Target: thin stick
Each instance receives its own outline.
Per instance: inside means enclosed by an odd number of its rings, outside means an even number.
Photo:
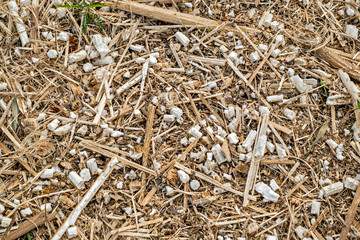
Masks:
[[[348,233],[351,227],[351,225],[353,221],[356,214],[357,209],[360,202],[360,183],[359,186],[358,185],[357,190],[352,203],[348,211],[348,214],[345,221],[345,228],[341,231],[340,240],[346,240],[347,238]]]
[[[112,158],[110,162],[107,165],[101,174],[93,184],[91,187],[75,208],[56,233],[51,239],[53,240],[57,240],[61,239],[64,233],[65,233],[69,226],[74,225],[77,219],[83,210],[106,180],[114,168],[118,161],[116,158]]]

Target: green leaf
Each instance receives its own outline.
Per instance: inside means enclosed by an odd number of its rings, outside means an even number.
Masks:
[[[92,4],[88,6],[87,5],[87,9],[99,7],[109,7],[109,5],[103,4]]]
[[[78,9],[83,10],[83,7],[79,5],[73,5],[65,4],[63,5],[57,5],[56,8],[67,8]]]
[[[85,35],[87,31],[87,27],[89,23],[91,20],[90,18],[89,20],[88,14],[83,14],[82,19],[82,31]]]
[[[90,16],[91,14],[93,20],[95,21],[98,26],[101,32],[102,30],[103,32],[103,23],[101,19],[98,15],[94,13],[90,13]]]
[[[32,240],[30,233],[29,232],[25,235],[27,235],[27,238],[28,240]]]
[[[360,100],[357,100],[357,106],[359,110],[360,108]]]

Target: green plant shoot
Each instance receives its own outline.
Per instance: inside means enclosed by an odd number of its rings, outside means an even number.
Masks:
[[[87,5],[86,0],[82,0],[82,2],[77,2],[74,0],[70,0],[72,3],[72,5],[69,4],[59,5],[55,7],[60,8],[68,8],[77,9],[81,11],[81,28],[83,33],[86,34],[88,25],[92,22],[94,21],[98,26],[101,32],[102,30],[103,32],[103,26],[101,18],[95,13],[91,11],[93,8],[102,7],[106,7],[109,5],[103,4],[94,3],[94,0],[93,0],[88,4]]]

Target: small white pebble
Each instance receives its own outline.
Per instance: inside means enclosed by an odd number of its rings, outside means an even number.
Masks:
[[[31,215],[33,213],[31,209],[29,208],[27,208],[20,211],[20,212],[23,217],[25,217]]]
[[[91,178],[90,170],[88,168],[84,168],[80,171],[80,175],[84,180],[85,182],[89,181]]]
[[[187,183],[190,179],[189,175],[182,170],[178,170],[177,172],[178,176],[179,177],[181,182],[183,183]]]
[[[121,190],[123,187],[123,182],[121,181],[119,182],[118,182],[116,186],[118,190],[119,188]]]
[[[195,191],[199,189],[200,185],[200,182],[197,180],[192,180],[190,183],[190,188]]]
[[[84,179],[77,174],[77,173],[73,171],[69,173],[68,177],[70,181],[74,184],[74,186],[81,190],[85,188]]]
[[[187,47],[190,42],[190,41],[184,34],[180,32],[176,32],[175,35],[176,39],[184,46]]]
[[[174,189],[172,187],[168,186],[165,187],[167,197],[168,196],[172,196],[170,195],[174,194]]]
[[[58,36],[58,40],[63,41],[68,41],[69,40],[69,36],[67,32],[60,32]]]
[[[53,59],[57,57],[58,55],[57,51],[52,49],[47,52],[47,56],[51,59]]]
[[[259,53],[255,51],[256,52],[252,52],[249,57],[251,62],[255,62],[259,60],[260,58],[260,57]]]
[[[320,214],[320,209],[321,203],[317,201],[313,200],[311,206],[311,214],[318,215]]]
[[[5,207],[1,204],[0,205],[0,213],[3,213],[5,211]]]
[[[89,63],[85,63],[83,66],[83,71],[87,73],[92,71],[94,66],[92,65],[94,64]]]
[[[69,227],[66,232],[67,237],[69,238],[73,238],[77,236],[78,235],[77,228],[76,226],[72,226],[74,227]]]
[[[275,191],[279,189],[280,188],[276,181],[273,179],[271,180],[270,181],[270,187]]]
[[[51,130],[55,130],[59,125],[60,121],[57,119],[55,119],[47,125],[48,129]]]
[[[69,151],[69,155],[70,153],[73,157],[76,153],[76,151],[77,150],[73,149]]]
[[[237,137],[236,133],[232,133],[228,135],[229,142],[232,144],[237,144],[239,142],[238,135]]]
[[[11,218],[6,217],[2,217],[1,223],[1,227],[6,228],[9,226],[12,220]]]
[[[54,169],[45,169],[41,175],[40,178],[44,179],[51,178],[52,178],[55,171]]]
[[[40,208],[43,212],[45,209],[47,213],[48,213],[52,211],[52,207],[51,203],[44,203],[46,204],[42,204],[40,207]]]

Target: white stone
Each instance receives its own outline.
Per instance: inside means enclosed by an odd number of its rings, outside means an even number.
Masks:
[[[278,240],[278,237],[276,236],[268,236],[267,235],[266,240]]]
[[[223,153],[220,145],[218,144],[214,146],[211,149],[212,152],[218,164],[221,164],[227,161]]]
[[[275,150],[275,145],[272,143],[268,141],[266,142],[266,146],[269,151],[269,152],[273,153]]]
[[[223,176],[226,180],[231,181],[232,177],[230,174],[223,173]]]
[[[288,71],[287,71],[290,76],[293,76],[295,73],[294,69],[290,68],[288,68]]]
[[[306,91],[311,89],[311,86],[306,85],[303,80],[299,75],[294,76],[290,77],[290,80],[294,83],[296,88],[300,93],[304,93]]]
[[[190,188],[195,191],[199,189],[200,185],[200,182],[197,180],[194,180],[190,181]]]
[[[346,27],[346,31],[345,33],[355,39],[358,39],[358,33],[359,31],[357,26],[353,25],[347,25]]]
[[[85,125],[81,126],[77,131],[77,134],[83,136],[85,136],[88,130],[88,127]]]
[[[295,182],[297,183],[303,180],[305,176],[301,174],[297,174],[294,178]]]
[[[278,191],[276,190],[280,189],[280,187],[275,180],[276,179],[272,179],[271,181],[270,179],[270,186],[274,191]]]
[[[96,159],[94,158],[92,158],[88,160],[86,164],[88,169],[90,169],[91,174],[94,175],[98,168],[97,166]]]
[[[279,102],[283,101],[284,96],[283,95],[282,93],[281,95],[277,95],[267,96],[266,99],[268,102]]]
[[[145,50],[145,47],[142,45],[137,44],[135,45],[131,45],[129,48],[134,51],[139,52],[141,52]]]
[[[353,178],[349,177],[348,177],[342,182],[344,183],[344,187],[350,189],[354,191],[356,190],[359,184],[359,181]]]
[[[66,232],[67,237],[69,238],[73,238],[77,236],[78,235],[77,228],[76,226],[71,226],[73,227],[69,227]]]
[[[174,189],[172,187],[168,186],[165,187],[166,193],[167,194],[165,195],[170,196],[174,194]]]
[[[47,52],[47,56],[51,59],[53,59],[57,57],[58,55],[57,51],[52,49]]]
[[[342,191],[344,187],[344,184],[341,182],[338,182],[331,184],[327,186],[323,187],[323,191],[326,196],[328,196],[338,193]]]
[[[165,122],[171,122],[175,121],[175,117],[176,119],[175,115],[169,114],[164,115],[164,118],[163,118]]]
[[[177,173],[179,178],[182,183],[187,183],[190,179],[189,175],[182,170],[178,170]]]
[[[325,141],[334,151],[338,146],[338,145],[334,140],[330,139],[329,139]]]
[[[318,215],[320,214],[320,209],[321,203],[317,201],[313,200],[311,206],[311,214]]]
[[[29,208],[25,208],[27,209],[20,210],[20,215],[21,213],[22,217],[25,217],[31,215],[33,213],[31,209]]]
[[[0,83],[0,90],[6,90],[8,85],[7,83]]]
[[[238,58],[238,54],[235,52],[230,52],[228,56],[230,60],[233,60],[231,61],[236,62]]]
[[[346,14],[351,17],[355,15],[355,12],[353,8],[352,7],[348,7],[346,11]]]
[[[255,62],[259,60],[260,58],[260,56],[258,52],[256,51],[249,54],[251,55],[249,57],[251,62]]]
[[[236,133],[232,133],[228,135],[229,142],[232,144],[237,144],[239,142],[238,135],[237,137]]]
[[[272,29],[276,30],[279,26],[281,24],[277,21],[272,21],[270,24],[271,29]]]
[[[255,130],[251,130],[248,135],[244,141],[242,145],[242,147],[246,148],[249,152],[250,151],[252,147],[256,137],[257,132]]]
[[[268,50],[268,46],[264,44],[260,44],[257,46],[259,50],[263,52],[267,52]]]
[[[231,106],[229,107],[226,109],[225,109],[224,113],[227,119],[230,120],[235,116],[235,112],[234,107]]]
[[[295,119],[296,115],[297,114],[293,111],[287,108],[284,109],[284,114],[288,119],[293,120]]]
[[[271,54],[272,57],[276,58],[280,53],[281,52],[280,49],[275,49]]]
[[[77,150],[73,149],[69,151],[69,155],[70,153],[73,157],[76,153],[76,151]]]
[[[45,169],[41,175],[40,178],[44,179],[51,178],[52,178],[55,171],[54,169]]]
[[[260,182],[255,185],[255,190],[259,193],[264,197],[264,201],[266,201],[277,202],[280,196],[280,195],[274,192],[269,186],[262,182]]]
[[[118,190],[119,189],[122,189],[123,187],[123,182],[121,181],[119,182],[118,182],[116,186]]]
[[[263,26],[267,28],[268,27],[270,26],[273,16],[271,13],[267,12],[266,13],[266,14],[264,18],[263,25]]]
[[[84,50],[82,50],[80,51],[69,55],[69,62],[70,64],[73,63],[81,61],[85,59],[87,55],[87,52]]]
[[[189,134],[196,138],[198,138],[202,137],[202,133],[199,131],[200,127],[201,126],[197,125],[196,126],[191,128],[188,132]]]
[[[129,206],[129,207],[124,208],[124,210],[127,215],[131,215],[133,211],[132,209],[133,208]]]
[[[67,12],[65,8],[58,8],[56,14],[57,12],[57,16],[59,20],[60,19],[64,18]]]
[[[130,78],[131,76],[130,72],[128,71],[124,73],[123,77],[126,78]]]
[[[87,73],[92,71],[94,66],[92,65],[94,64],[89,63],[85,63],[83,66],[83,71]]]
[[[188,143],[188,139],[185,137],[184,137],[180,140],[180,144],[183,144],[181,145],[186,146]]]
[[[190,2],[186,3],[183,4],[188,8],[192,8],[193,6],[194,5]]]
[[[1,227],[6,228],[9,226],[12,220],[11,218],[6,217],[2,217],[1,222]]]
[[[51,203],[44,203],[46,204],[42,204],[40,207],[40,208],[43,212],[45,209],[47,213],[48,213],[52,211],[52,207]]]
[[[69,34],[66,32],[60,32],[58,36],[58,40],[63,41],[68,41],[69,39]]]
[[[187,47],[190,42],[190,41],[184,34],[180,32],[176,32],[175,35],[176,39],[184,46]]]
[[[235,13],[234,10],[230,10],[232,11],[228,14],[229,17],[234,18],[235,17]]]
[[[299,238],[302,239],[303,239],[303,238],[306,232],[307,233],[308,231],[309,230],[301,226],[299,226],[295,228],[295,231]]]
[[[124,133],[120,131],[116,130],[111,132],[111,137],[112,137],[116,138],[124,135]]]
[[[53,37],[52,32],[45,31],[41,33],[44,38],[50,41],[55,38]]]
[[[60,122],[58,119],[54,119],[54,120],[50,122],[47,126],[48,129],[51,130],[55,130],[58,126]]]
[[[264,156],[266,148],[267,139],[267,135],[264,134],[259,137],[255,147],[255,156],[256,158],[260,158]]]
[[[18,13],[19,9],[16,2],[14,1],[9,1],[8,4],[11,14],[15,16],[14,21],[18,33],[21,41],[22,46],[25,46],[28,42],[29,44],[29,39],[22,19],[17,16],[19,16]],[[3,3],[5,3],[4,1]]]
[[[221,45],[220,48],[219,48],[222,53],[224,53],[228,51],[228,49],[223,45]]]
[[[64,135],[70,132],[72,128],[72,124],[69,123],[65,125],[57,128],[54,131],[53,129],[54,134],[59,135]]]
[[[170,113],[173,115],[176,115],[174,116],[178,119],[180,119],[183,113],[183,112],[180,108],[176,107],[175,107],[171,109]]]
[[[91,178],[90,170],[88,168],[84,168],[80,171],[80,175],[84,180],[84,182],[86,182],[90,180]]]
[[[68,177],[70,181],[74,184],[74,186],[81,190],[85,188],[84,179],[77,174],[76,172],[72,171],[70,172]]]
[[[106,45],[103,38],[100,34],[96,34],[92,36],[92,39],[95,47],[98,53],[100,54],[101,58],[104,58],[110,51],[110,50],[107,45],[107,43]]]
[[[94,64],[92,65],[99,66],[103,66],[108,65],[114,63],[114,60],[112,56],[106,56],[106,57],[98,59],[92,63]]]
[[[5,207],[1,204],[0,205],[0,213],[3,213],[5,211]]]

